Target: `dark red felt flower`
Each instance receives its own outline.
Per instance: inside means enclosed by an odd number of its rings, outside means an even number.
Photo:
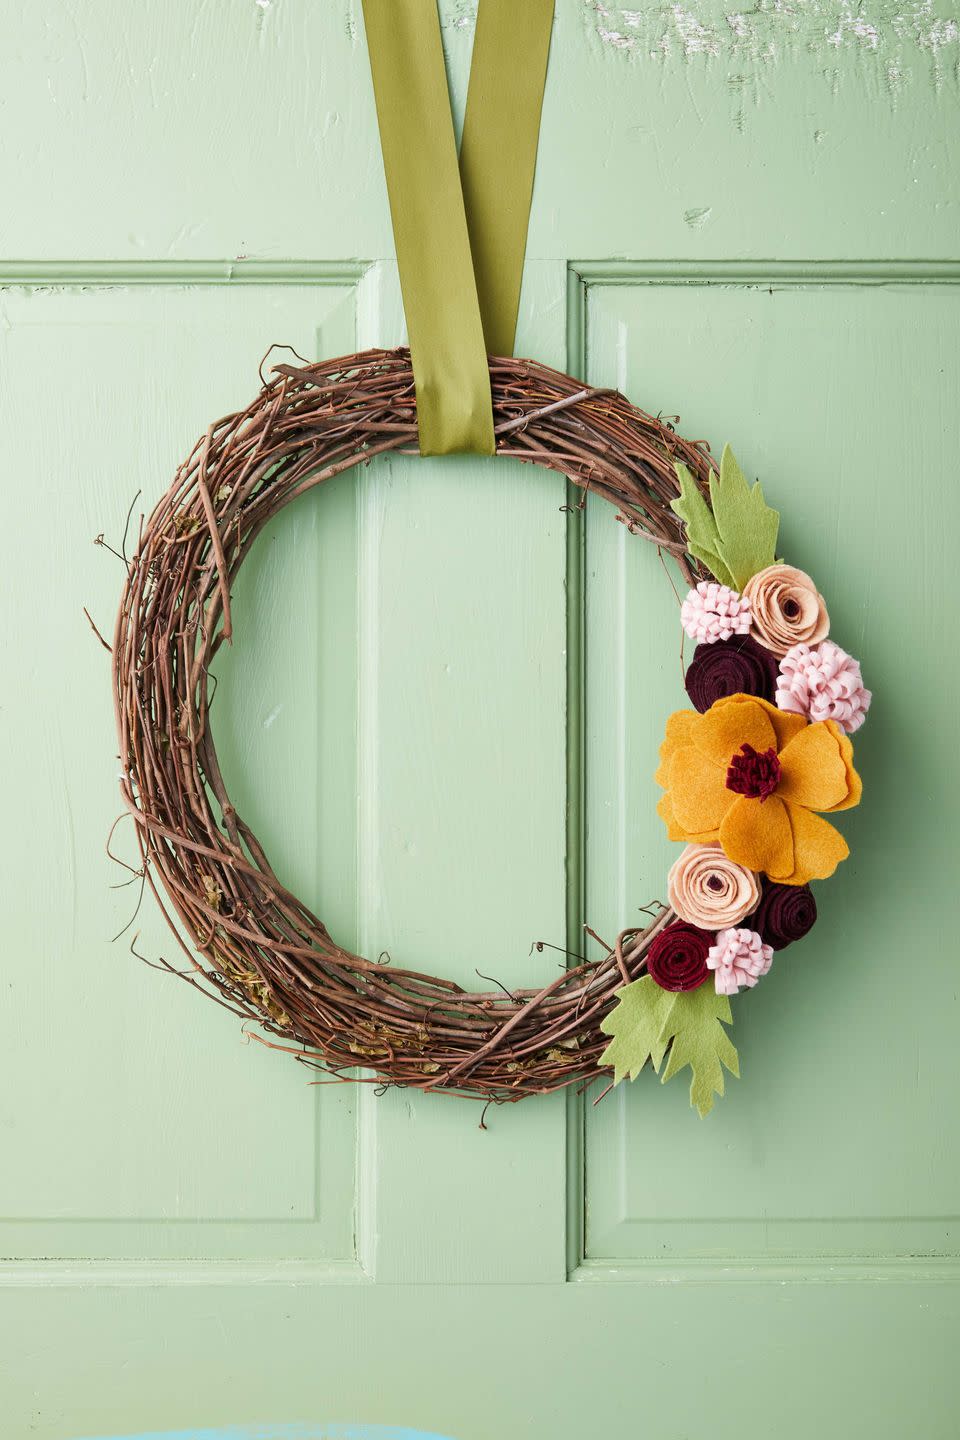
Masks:
[[[714,941],[714,934],[681,920],[668,926],[653,939],[647,952],[647,972],[659,987],[672,992],[688,991],[698,988],[711,976],[706,962],[709,950]]]
[[[770,882],[764,885],[759,905],[749,923],[775,951],[780,951],[807,934],[817,920],[817,906],[809,885],[787,885]]]
[[[762,802],[775,792],[780,781],[782,769],[776,750],[771,747],[759,753],[750,743],[744,743],[731,758],[726,777],[726,788],[745,797],[758,799]]]
[[[716,700],[736,694],[756,696],[771,702],[774,700],[778,671],[776,656],[748,635],[740,635],[727,640],[698,645],[685,675],[685,689],[697,712],[706,713]]]

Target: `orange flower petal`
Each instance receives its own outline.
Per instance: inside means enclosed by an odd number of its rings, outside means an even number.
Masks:
[[[849,738],[834,721],[829,720],[824,723],[836,737],[847,772],[847,795],[843,801],[830,807],[832,811],[842,810],[859,805],[862,795],[862,781],[853,764],[853,745]]]
[[[665,789],[669,783],[669,763],[675,750],[682,744],[692,744],[691,736],[692,724],[699,719],[698,713],[691,710],[678,710],[669,716],[666,724],[665,737],[660,747],[660,764],[654,776],[655,781]]]
[[[808,721],[804,715],[780,710],[773,704],[759,697],[748,697],[740,694],[721,698],[716,701],[712,709],[748,699],[753,705],[758,706],[764,711],[774,731],[777,751],[782,750],[794,736],[807,727]]]
[[[791,874],[795,867],[794,846],[794,831],[785,805],[776,794],[763,801],[739,796],[724,817],[719,830],[719,842],[729,859],[752,870],[765,873],[772,879],[781,880],[783,876]]]
[[[656,808],[667,827],[668,838],[673,841],[704,843],[709,843],[717,839],[717,829],[704,832],[690,833],[682,829],[677,823],[674,813],[670,794],[666,793],[661,798]]]
[[[699,724],[692,728],[691,741],[701,753],[723,768],[724,775],[733,755],[740,751],[742,745],[747,742],[760,752],[776,747],[777,737],[763,703],[752,697],[744,695],[734,695],[717,702],[703,715],[699,717]]]
[[[684,745],[675,750],[670,763],[669,790],[676,823],[689,835],[706,831],[716,831],[735,796],[725,785],[726,768],[716,764],[692,745]]]
[[[809,726],[805,716],[790,712],[782,711],[764,701],[760,701],[767,710],[768,716],[777,736],[777,745],[778,751],[784,750],[791,741]]]
[[[665,734],[665,742],[673,745],[691,743],[691,732],[700,718],[699,713],[691,709],[684,709],[673,712],[667,719]]]
[[[795,862],[793,869],[789,874],[777,877],[783,884],[803,885],[812,879],[824,879],[832,875],[837,866],[850,853],[847,844],[835,827],[821,817],[797,804],[787,803],[786,807],[793,831]]]
[[[783,799],[815,811],[826,811],[844,802],[849,790],[847,768],[835,733],[822,721],[807,726],[796,735],[779,755],[783,773],[776,793]]]

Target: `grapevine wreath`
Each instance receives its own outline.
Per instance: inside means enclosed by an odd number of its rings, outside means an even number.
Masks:
[[[273,516],[307,490],[381,453],[417,454],[417,403],[408,351],[370,351],[320,364],[277,365],[250,407],[216,422],[194,448],[143,528],[124,585],[113,644],[113,678],[125,806],[135,819],[142,873],[191,963],[186,971],[161,963],[262,1028],[265,1042],[339,1078],[510,1101],[608,1075],[634,1078],[647,1063],[665,1080],[689,1065],[692,1101],[703,1115],[723,1091],[723,1067],[737,1074],[729,997],[767,975],[775,955],[807,932],[817,916],[809,881],[827,878],[848,851],[827,815],[855,805],[861,796],[849,736],[863,721],[869,702],[857,662],[828,638],[828,610],[810,577],[776,558],[778,519],[726,449],[718,469],[703,443],[687,441],[613,391],[594,389],[530,360],[490,359],[497,454],[550,468],[611,505],[628,530],[672,557],[689,589],[679,618],[696,647],[684,679],[691,706],[669,716],[656,779],[663,792],[658,808],[671,839],[684,845],[667,878],[667,899],[644,928],[627,928],[603,958],[560,971],[538,989],[467,991],[449,980],[354,956],[286,887],[226,793],[210,723],[210,664],[232,631],[230,591],[250,546]]]

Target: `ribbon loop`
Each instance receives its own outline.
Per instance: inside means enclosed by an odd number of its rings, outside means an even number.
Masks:
[[[425,455],[468,451],[493,455],[495,447],[487,354],[512,354],[518,306],[554,0],[481,0],[471,69],[461,159],[458,165],[436,0],[362,0],[386,179],[416,388],[420,452]]]
[[[506,357],[513,354],[555,0],[481,0],[478,12],[460,155],[460,175],[487,353]]]

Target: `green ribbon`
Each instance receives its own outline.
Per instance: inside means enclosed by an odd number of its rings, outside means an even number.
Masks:
[[[420,452],[425,455],[469,451],[493,455],[495,447],[487,354],[512,354],[516,325],[554,0],[480,0],[459,168],[448,92],[436,0],[362,0],[387,186],[417,395]]]
[[[487,354],[505,356],[513,353],[555,0],[480,0],[460,154],[460,174]]]

